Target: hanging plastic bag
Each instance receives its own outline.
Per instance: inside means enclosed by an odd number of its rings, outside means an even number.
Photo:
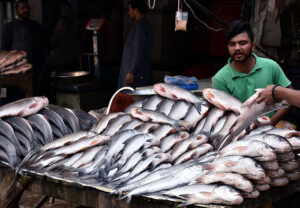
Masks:
[[[175,22],[175,31],[179,31],[178,30],[182,31],[186,31],[187,29],[188,12],[183,12],[182,9],[182,0],[178,0],[178,11],[176,11]]]

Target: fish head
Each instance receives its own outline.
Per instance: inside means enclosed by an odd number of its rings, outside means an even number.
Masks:
[[[49,103],[49,101],[47,97],[43,96],[38,96],[40,97],[35,97],[33,98],[35,102],[40,103],[42,105],[47,106]]]

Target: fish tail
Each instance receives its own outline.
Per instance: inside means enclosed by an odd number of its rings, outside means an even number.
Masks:
[[[98,180],[100,182],[104,181],[106,177],[106,173],[104,169],[100,169],[98,173],[97,181]]]
[[[187,130],[189,130],[191,127],[190,123],[189,123],[185,121],[179,120],[181,121],[177,121],[174,126],[174,127],[177,131],[181,131],[181,127],[182,127]]]
[[[180,207],[187,206],[191,204],[189,201],[189,197],[190,198],[193,196],[190,194],[185,194],[181,195],[183,199],[184,197],[186,200],[186,201],[181,203],[177,205],[176,206],[176,207]]]
[[[195,103],[194,105],[200,115],[202,115],[201,108],[202,110],[202,104],[204,103],[200,102],[199,103]]]
[[[35,150],[31,150],[24,158],[21,162],[16,168],[15,171],[15,175],[19,174],[18,173],[22,175],[23,174],[22,170],[23,166],[27,164],[30,159],[40,150],[38,149],[33,149]]]

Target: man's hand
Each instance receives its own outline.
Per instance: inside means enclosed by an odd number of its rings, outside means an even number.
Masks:
[[[260,103],[264,101],[267,104],[265,105],[270,105],[274,103],[274,100],[272,96],[272,88],[275,86],[273,85],[268,85],[266,89],[265,89],[260,92],[259,93],[258,98],[256,100],[257,103]]]
[[[295,131],[297,132],[292,132],[287,135],[287,138],[296,137],[300,137],[300,131]]]
[[[126,78],[126,85],[128,86],[132,86],[134,79],[134,75],[130,73],[127,73]]]

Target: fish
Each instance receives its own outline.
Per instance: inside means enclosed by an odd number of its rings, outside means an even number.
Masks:
[[[277,178],[281,177],[285,175],[285,173],[284,169],[280,168],[276,169],[278,170],[270,170],[266,171],[267,175],[271,178]]]
[[[156,139],[154,135],[152,134],[147,133],[145,134],[139,134],[132,137],[126,141],[123,150],[123,152],[120,159],[119,159],[117,163],[118,165],[118,169],[119,169],[125,164],[129,157],[130,157],[142,147],[146,141],[153,139]]]
[[[254,191],[253,191],[249,193],[247,192],[243,192],[242,195],[244,198],[251,198],[249,199],[254,198],[255,198],[259,197],[260,193],[255,187]]]
[[[79,122],[77,117],[73,112],[72,110],[56,105],[51,104],[46,107],[54,111],[58,114],[60,115],[64,122],[70,130],[70,133],[72,133],[80,131]]]
[[[8,162],[12,170],[14,170],[21,161],[20,162],[20,158],[17,154],[15,146],[5,137],[4,138],[1,134],[0,137],[0,147],[2,154],[2,159],[9,159],[5,162]],[[7,158],[3,157],[3,152],[6,157]]]
[[[181,155],[173,162],[175,166],[176,165],[185,162],[191,159],[197,160],[199,157],[207,153],[208,152],[212,149],[213,149],[212,145],[208,144],[210,143],[205,143],[193,149],[188,151]],[[172,159],[174,159],[173,156]]]
[[[217,89],[209,88],[205,88],[202,90],[202,94],[205,99],[212,104],[220,109],[225,110],[223,111],[228,111],[230,110],[240,115],[241,111],[242,102],[233,96],[223,91]]]
[[[171,162],[171,158],[170,154],[166,153],[161,153],[150,163],[149,168],[149,169],[153,171],[157,167],[161,164],[166,163],[170,164],[169,163]]]
[[[184,186],[180,187],[166,191],[163,194],[172,196],[185,199],[186,201],[178,205],[181,206],[186,206],[192,204],[216,204],[235,205],[239,205],[243,202],[243,198],[240,192],[239,192],[235,189],[229,186],[223,185],[212,185],[194,184],[196,185],[192,185]]]
[[[39,114],[34,114],[27,117],[26,118],[26,119],[32,127],[32,128],[40,133],[44,139],[45,144],[44,142],[43,146],[44,145],[53,141],[53,135],[51,127],[49,123],[45,118],[43,115]]]
[[[211,132],[211,137],[212,137],[220,131],[223,127],[228,117],[229,116],[225,114],[224,116],[219,119],[213,128]]]
[[[300,149],[300,138],[298,137],[292,137],[288,139],[288,142],[291,144],[293,151],[299,151]]]
[[[261,192],[262,191],[266,191],[270,189],[270,185],[268,184],[256,184],[255,187],[257,190]]]
[[[259,161],[272,161],[277,159],[277,156],[273,149],[270,146],[263,142],[255,140],[241,140],[232,143],[223,148],[220,152],[220,157],[232,155],[237,155],[246,156],[250,157]]]
[[[143,122],[142,125],[135,129],[141,133],[151,133],[157,128],[160,126],[159,124],[150,122]],[[138,118],[137,120],[139,120]]]
[[[14,102],[4,105],[0,107],[0,118],[11,116],[24,117],[37,113],[38,111],[48,105],[49,101],[48,102],[48,98],[44,97],[29,97],[31,98],[26,98],[18,100]]]
[[[266,134],[262,133],[262,134],[251,135],[244,138],[241,140],[254,140],[263,142],[267,144],[271,147],[273,148],[276,153],[284,153],[291,152],[292,150],[292,148],[290,144],[287,139],[278,135],[270,134]]]
[[[1,72],[3,68],[10,65],[14,64],[20,61],[25,57],[27,56],[27,53],[24,51],[13,51],[13,52],[7,55],[4,60],[2,58],[0,61],[0,66]]]
[[[154,95],[150,97],[150,98],[143,102],[143,105],[141,107],[145,109],[152,110],[156,110],[158,105],[165,99],[158,95]]]
[[[63,134],[63,135],[67,135],[69,133],[68,130],[68,129],[60,115],[58,114],[54,111],[50,109],[44,108],[37,112],[45,116],[49,122],[51,124],[57,127]]]
[[[94,124],[95,124],[99,122],[99,119],[84,111],[79,109],[72,109],[73,113],[76,115],[80,122],[84,122],[83,121],[87,124],[89,130]]]
[[[258,128],[254,129],[248,133],[245,137],[252,136],[254,135],[263,133],[269,130],[275,128],[271,125],[264,125],[260,126]]]
[[[178,131],[173,127],[169,125],[165,124],[163,125],[156,125],[158,126],[153,132],[153,133],[156,137],[163,138],[170,134],[170,133],[174,133]]]
[[[131,110],[131,108],[136,107],[140,107],[138,108],[142,107],[142,106],[145,101],[146,100],[141,100],[137,101],[128,106],[124,111],[124,113],[129,114],[130,114]],[[112,114],[111,112],[110,114]]]
[[[0,73],[3,75],[14,74],[24,73],[29,70],[32,69],[33,65],[28,63],[18,66],[15,67],[10,70],[8,70]]]
[[[105,155],[106,161],[106,168],[108,168],[112,163],[113,158],[116,157],[123,148],[125,146],[124,142],[133,136],[140,134],[141,134],[139,131],[135,130],[126,130],[116,134],[112,137],[111,138],[106,156]]]
[[[28,63],[28,59],[26,58],[22,58],[20,61],[14,64],[7,66],[6,66],[1,69],[0,70],[2,72],[14,69],[14,68],[25,64]]]
[[[41,153],[47,151],[59,148],[65,146],[67,146],[79,140],[83,140],[85,138],[91,137],[97,135],[93,132],[83,131],[79,132],[78,132],[66,135],[63,137],[56,140],[52,142],[47,144],[40,148],[40,151]]]
[[[169,84],[162,83],[158,83],[153,86],[154,91],[161,96],[169,98],[173,100],[184,100],[190,103],[194,104],[199,113],[201,113],[201,109],[202,105],[206,105],[207,107],[208,103],[205,100],[200,97],[197,96],[187,90],[184,89],[178,86]]]
[[[106,129],[105,130],[102,134],[109,136],[112,136],[118,132],[124,123],[125,123],[132,120],[131,116],[127,114],[125,114],[120,116],[119,116],[110,120],[108,124]]]
[[[216,183],[220,183],[232,186],[245,192],[251,192],[254,190],[254,186],[251,181],[250,181],[246,178],[243,176],[239,174],[227,172],[216,172],[214,173],[210,173],[203,175],[196,179],[197,183],[209,184]]]
[[[271,129],[267,131],[265,131],[265,133],[270,134],[280,135],[281,136],[286,138],[288,134],[295,132],[296,132],[296,130],[284,128],[275,128]]]
[[[179,120],[183,119],[186,115],[190,106],[191,105],[184,101],[179,100],[181,101],[176,101],[172,107],[172,108],[169,114],[168,113],[168,117],[169,117],[175,120]]]
[[[164,124],[168,124],[172,126],[177,130],[180,131],[182,127],[185,130],[189,130],[190,128],[190,124],[181,120],[179,121],[172,119],[164,114],[158,112],[140,108],[132,108],[131,110],[131,114],[133,117],[138,118],[144,121],[150,121],[156,123]]]
[[[164,137],[161,141],[160,146],[162,152],[166,152],[170,150],[174,145],[180,141],[185,139],[189,137],[191,135],[187,132],[183,131]]]
[[[211,132],[213,128],[216,124],[219,119],[224,115],[225,111],[221,109],[214,107],[212,107],[208,113],[206,117],[206,120],[203,126],[203,127],[200,132],[194,131],[193,135],[194,134],[198,134],[201,133],[207,135],[209,137],[211,136]]]
[[[105,130],[106,129],[108,124],[110,120],[119,116],[124,115],[124,113],[122,112],[113,112],[115,113],[111,113],[103,117],[97,124],[97,125],[91,128],[91,131],[93,131],[99,134],[101,134],[103,130]]]
[[[168,115],[170,112],[172,108],[172,106],[176,103],[173,100],[166,98],[157,106],[156,112],[157,111],[161,113],[165,113],[163,114]]]
[[[279,162],[284,162],[292,160],[295,158],[295,154],[292,152],[289,152],[285,153],[277,154],[277,158]]]
[[[300,171],[298,170],[297,170],[290,172],[286,172],[285,175],[285,177],[287,177],[289,181],[293,181],[298,180],[300,179]]]
[[[174,188],[179,186],[183,186],[186,185],[200,176],[204,172],[202,164],[198,164],[196,165],[191,165],[185,168],[172,173],[168,172],[170,173],[167,176],[140,186],[130,191],[124,196],[119,199],[122,199],[127,198],[127,202],[129,202],[131,198],[132,195],[139,195],[143,194],[156,192]]]
[[[71,169],[75,169],[80,167],[85,164],[90,163],[88,162],[92,161],[95,156],[103,147],[103,146],[98,145],[93,147],[92,147],[85,150],[80,158],[73,163],[68,167]]]
[[[0,60],[0,67],[4,66],[5,61],[12,57],[14,55],[18,53],[20,51],[16,50],[11,50],[9,51],[1,51]]]
[[[186,152],[191,149],[194,149],[203,144],[207,142],[208,141],[208,137],[206,135],[200,134],[199,135],[195,135],[191,136],[188,138],[177,143],[172,149],[171,153],[170,153],[172,157],[172,161],[175,161],[178,157]]]
[[[262,102],[259,104],[254,101],[258,98],[258,93],[262,90],[257,90],[257,92],[249,98],[242,104],[241,111],[240,115],[236,122],[233,126],[230,131],[230,135],[225,138],[219,147],[217,147],[218,151],[224,147],[229,143],[245,129],[254,121],[259,117],[265,114],[282,108],[286,108],[290,106],[287,101],[284,100],[280,102],[275,103],[271,105],[266,106],[264,102]]]
[[[195,128],[193,132],[192,131],[192,135],[196,135],[196,134],[200,133],[206,121],[207,117],[203,117],[198,123]]]
[[[210,138],[210,140],[214,147],[218,147],[230,132],[230,130],[236,121],[238,119],[239,115],[233,112],[229,113],[225,123],[224,124],[221,130],[215,134]]]
[[[30,140],[20,133],[16,131],[14,133],[20,144],[20,146],[23,150],[22,156],[23,155],[25,157],[27,153],[31,151],[32,150],[32,146],[30,142]]]
[[[121,131],[131,129],[135,129],[140,127],[143,123],[143,122],[138,119],[133,119],[123,124],[119,131]]]
[[[293,159],[295,160],[292,160],[284,162],[279,162],[279,166],[285,170],[286,171],[293,171],[298,169],[299,168],[299,164],[297,160]]]
[[[282,177],[278,178],[272,178],[270,184],[272,186],[276,186],[276,187],[280,186],[284,186],[288,184],[289,183],[289,179],[286,177]]]
[[[224,157],[218,158],[213,161],[210,163],[204,166],[205,173],[216,172],[232,172],[240,174],[250,179],[259,180],[263,180],[266,176],[266,174],[264,170],[261,165],[254,160],[248,157],[240,156],[226,156]]]
[[[268,170],[272,171],[275,171],[279,169],[279,166],[278,161],[274,160],[276,161],[272,161],[262,162],[261,160],[260,164],[265,170],[270,171]]]
[[[17,138],[11,125],[6,122],[2,120],[0,120],[0,135],[1,135],[11,142],[11,143],[14,147],[17,155],[19,157],[25,154],[25,155],[27,154],[23,151],[22,150],[21,145]]]
[[[51,150],[43,153],[43,158],[47,158],[56,156],[60,155],[64,155],[64,156],[73,154],[84,150],[94,146],[106,144],[110,138],[106,136],[100,135],[97,135],[89,137],[82,139],[81,139],[69,145],[61,147],[61,148]]]
[[[186,115],[183,120],[191,124],[192,129],[194,129],[200,120],[205,116],[206,116],[207,113],[209,109],[209,107],[205,106],[203,106],[201,107],[202,113],[200,114],[197,109],[196,109],[194,105],[190,105],[190,106]]]

